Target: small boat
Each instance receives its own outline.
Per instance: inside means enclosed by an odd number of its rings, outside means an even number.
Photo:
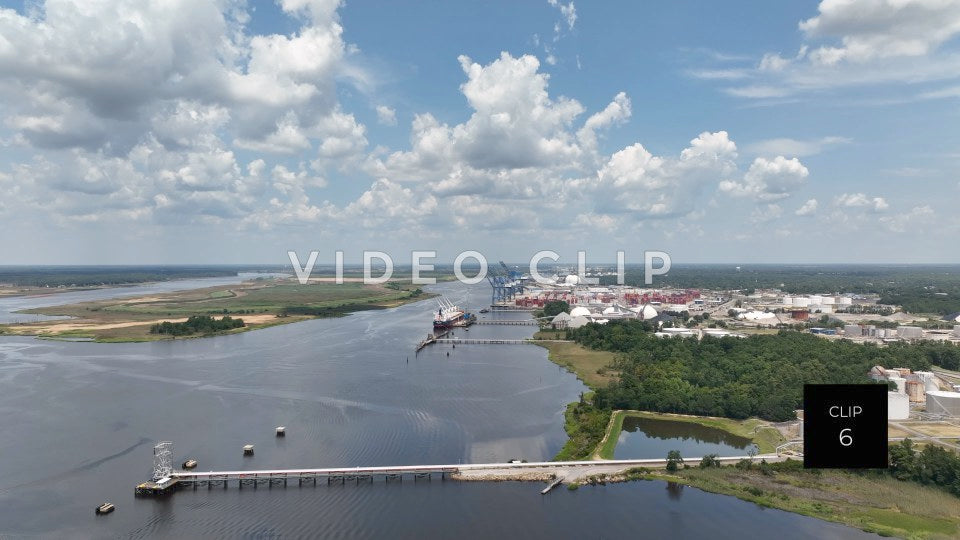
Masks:
[[[479,313],[484,314],[489,312],[489,309],[484,308],[479,310]]]
[[[254,454],[254,445],[250,444],[248,444],[243,446],[243,455],[248,456],[250,456]]]
[[[276,437],[285,437],[285,426],[278,426],[276,429]]]
[[[198,464],[197,460],[193,459],[188,459],[182,463],[182,468],[186,470],[187,469],[194,469]]]
[[[115,510],[115,506],[112,503],[106,502],[98,506],[95,510],[95,514],[99,515],[111,513]]]

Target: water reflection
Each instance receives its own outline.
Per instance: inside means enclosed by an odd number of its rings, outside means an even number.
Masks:
[[[749,439],[718,429],[689,422],[638,417],[626,417],[623,422],[623,426],[615,451],[615,457],[620,459],[633,458],[657,458],[665,456],[670,450],[679,450],[683,457],[699,457],[710,454],[721,456],[732,456],[745,455],[757,448]]]

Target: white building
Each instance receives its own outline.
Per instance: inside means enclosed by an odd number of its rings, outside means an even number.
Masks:
[[[951,416],[960,417],[960,392],[934,391],[930,391],[926,393],[926,412],[932,414],[939,414]]]
[[[922,328],[913,326],[899,326],[897,329],[897,335],[902,339],[922,339],[924,335]]]

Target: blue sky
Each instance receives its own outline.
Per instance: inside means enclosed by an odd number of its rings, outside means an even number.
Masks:
[[[413,249],[435,249],[447,261],[466,248],[482,251],[491,259],[521,260],[542,249],[554,249],[572,261],[580,248],[594,261],[611,261],[619,248],[635,263],[648,248],[667,251],[679,262],[959,262],[957,201],[960,197],[960,0],[825,0],[821,2],[462,2],[293,0],[248,2],[233,0],[172,2],[50,0],[0,3],[0,240],[5,247],[0,264],[63,263],[269,263],[286,261],[286,251],[319,249],[327,261],[338,248],[357,261],[363,249],[388,251],[402,262]]]

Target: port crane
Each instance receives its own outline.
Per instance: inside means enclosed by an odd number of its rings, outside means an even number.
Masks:
[[[511,300],[515,295],[523,292],[522,274],[509,268],[503,261],[499,261],[499,265],[492,267],[488,273],[487,278],[492,287],[491,305],[499,303]]]

